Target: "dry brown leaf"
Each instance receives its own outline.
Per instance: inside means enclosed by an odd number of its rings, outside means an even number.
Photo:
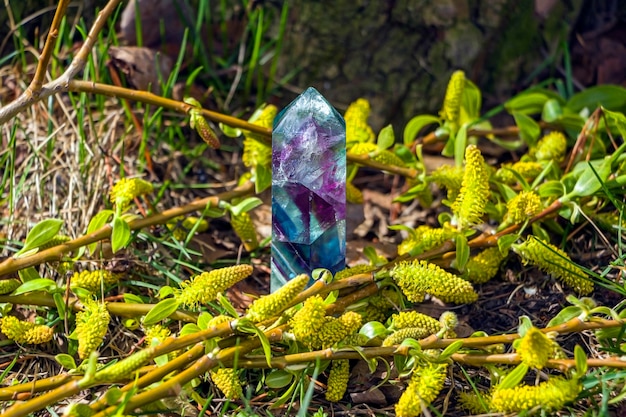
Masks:
[[[141,47],[125,46],[127,47],[109,47],[109,53],[112,64],[125,75],[128,83],[135,89],[140,90],[150,91],[157,95],[161,94],[160,81],[166,81],[171,73],[172,65],[172,61],[169,57],[149,48]]]

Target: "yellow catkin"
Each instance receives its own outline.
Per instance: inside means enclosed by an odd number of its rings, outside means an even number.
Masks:
[[[120,361],[101,370],[96,373],[95,378],[96,381],[116,381],[122,379],[132,379],[131,375],[140,368],[153,357],[156,351],[156,347],[149,347],[141,350]]]
[[[244,135],[242,161],[246,167],[253,169],[260,165],[265,167],[269,167],[271,163],[271,158],[272,152],[270,144],[263,141],[263,137],[252,132],[244,131]],[[272,105],[267,105],[248,121],[252,124],[267,128],[271,128],[277,113],[277,107]]]
[[[446,379],[447,363],[437,364],[429,363],[426,365],[420,366],[415,370],[407,387],[395,407],[396,417],[415,417],[422,414],[422,409],[428,407],[437,397],[439,393],[443,388]]]
[[[199,110],[192,109],[190,113],[190,124],[191,128],[195,129],[200,136],[206,144],[210,147],[214,149],[218,149],[221,145],[219,140],[216,134],[202,114]]]
[[[99,293],[102,285],[105,289],[108,287],[118,282],[121,276],[119,274],[115,274],[107,270],[100,270],[88,271],[87,270],[80,272],[75,272],[70,281],[72,287],[78,287],[83,288],[93,293]]]
[[[9,279],[6,279],[0,280],[0,295],[8,294],[12,292],[16,289],[21,285],[21,281],[17,279],[13,278]]]
[[[211,371],[210,374],[212,380],[219,390],[223,393],[225,397],[231,400],[236,400],[242,397],[242,386],[238,376],[238,372],[231,368],[221,368],[216,371]]]
[[[386,288],[374,295],[369,297],[367,304],[362,310],[359,310],[364,322],[376,321],[383,322],[387,319],[391,308],[400,305],[401,301],[401,297],[398,291]]]
[[[49,342],[53,336],[53,329],[45,325],[40,325],[26,321],[22,321],[13,316],[7,316],[0,319],[0,331],[8,338],[19,344],[41,344]]]
[[[158,324],[156,325],[150,326],[145,329],[145,344],[149,346],[161,344],[165,339],[171,335],[171,331],[166,327]]]
[[[110,192],[110,201],[119,207],[126,208],[128,204],[138,196],[148,194],[152,192],[153,188],[152,184],[144,180],[137,178],[122,178],[114,185]]]
[[[327,384],[327,390],[325,396],[328,401],[333,402],[337,402],[341,400],[346,391],[349,379],[349,360],[337,360],[332,362]]]
[[[522,260],[525,264],[529,263],[539,268],[545,272],[567,284],[581,294],[585,295],[590,293],[593,289],[593,282],[589,279],[582,269],[573,263],[567,254],[555,246],[540,240],[534,236],[530,236],[524,243],[512,246],[513,250],[521,256]]]
[[[563,408],[565,404],[569,403],[576,399],[582,388],[581,384],[576,379],[568,380],[558,377],[553,377],[547,381],[543,382],[536,386],[521,385],[508,389],[497,389],[492,393],[491,404],[493,411],[508,413],[515,413],[532,409],[538,407],[545,412],[557,411]]]
[[[458,325],[458,318],[457,314],[451,311],[445,311],[440,315],[439,322],[444,329],[454,330]]]
[[[346,184],[346,198],[347,202],[355,204],[362,204],[364,200],[362,191],[358,188],[349,180]]]
[[[371,160],[387,165],[403,167],[406,165],[402,159],[392,152],[388,150],[378,148],[376,144],[372,143],[357,143],[349,149],[349,152],[356,155],[368,155]]]
[[[523,191],[507,202],[507,213],[503,222],[505,225],[522,223],[538,214],[542,208],[542,204],[539,195],[532,191]]]
[[[249,252],[255,250],[259,245],[256,230],[249,213],[245,212],[236,215],[231,215],[231,226],[244,245],[245,249]]]
[[[229,288],[233,285],[249,276],[253,271],[253,266],[243,264],[217,269],[194,276],[190,280],[180,283],[181,291],[177,293],[176,297],[180,304],[191,308],[195,308],[202,304],[205,304],[216,299],[217,295]]]
[[[414,311],[403,311],[391,316],[391,328],[397,330],[407,328],[423,328],[432,334],[437,332],[441,329],[441,325],[439,321],[427,315]]]
[[[467,410],[472,414],[484,414],[489,411],[490,407],[490,395],[487,393],[483,393],[479,396],[474,392],[460,392],[458,398],[460,403],[463,408]]]
[[[220,325],[221,324],[232,321],[233,319],[232,317],[224,315],[217,315],[208,321],[207,326],[207,328],[209,328]]]
[[[423,301],[425,294],[430,294],[440,299],[445,302],[460,304],[470,303],[476,301],[478,296],[470,283],[446,271],[435,265],[422,260],[416,260],[409,262],[402,262],[395,266],[391,273],[392,277],[410,302],[419,302]]]
[[[404,340],[409,338],[417,340],[425,338],[435,333],[431,329],[420,327],[407,327],[396,331],[391,334],[384,339],[382,345],[384,347],[397,345],[403,342]]]
[[[360,274],[370,273],[376,269],[376,266],[367,264],[361,264],[348,268],[344,269],[340,271],[335,274],[335,280],[339,280],[351,277]]]
[[[466,148],[465,155],[465,166],[461,190],[457,198],[452,205],[452,210],[456,217],[459,227],[463,229],[480,223],[484,214],[486,205],[490,197],[489,182],[489,174],[480,151],[475,145],[470,145]]]
[[[486,249],[469,259],[465,267],[465,273],[463,277],[472,283],[477,284],[485,283],[497,275],[500,265],[507,255],[502,253],[498,247],[492,247]]]
[[[305,289],[309,281],[309,275],[302,274],[292,279],[286,283],[274,293],[261,297],[253,302],[249,308],[246,316],[253,322],[259,322],[272,317],[279,313],[286,308],[291,301]]]
[[[59,234],[60,235],[56,235],[51,239],[49,240],[39,247],[40,250],[44,250],[67,242],[71,240],[72,239],[68,236]]]
[[[345,113],[344,117],[346,124],[346,141],[348,148],[357,143],[374,142],[375,138],[375,134],[367,122],[370,112],[370,104],[366,99],[360,98],[351,103]]]
[[[439,228],[435,228],[425,225],[421,225],[416,228],[413,233],[410,233],[408,237],[398,245],[398,254],[401,255],[408,253],[410,253],[414,256],[439,246],[445,242],[452,239],[458,235],[459,231],[447,226]]]
[[[496,172],[495,177],[502,182],[512,185],[518,183],[518,179],[512,171],[513,171],[520,175],[525,181],[532,181],[543,171],[543,167],[540,163],[533,161],[520,161],[513,163],[504,163]]]
[[[541,369],[546,365],[553,351],[553,341],[545,334],[535,327],[531,327],[519,341],[516,345],[516,350],[522,361],[524,363],[530,367]]]
[[[465,72],[458,70],[453,72],[450,79],[447,87],[443,104],[440,115],[444,120],[454,124],[458,124],[462,102],[462,97],[465,86]]]
[[[329,316],[325,316],[325,305],[321,296],[312,296],[305,301],[302,308],[291,318],[290,322],[291,330],[297,341],[313,349],[328,348],[341,341],[348,336],[354,333],[360,328],[362,321],[361,315],[355,312],[346,312],[341,317],[337,318]]]
[[[83,303],[85,308],[76,315],[76,328],[75,330],[78,341],[78,354],[81,359],[86,358],[102,344],[104,337],[107,333],[110,316],[105,304],[87,298]]]
[[[459,166],[442,165],[430,174],[431,181],[435,182],[438,186],[443,187],[447,190],[447,196],[448,200],[453,201],[457,198],[462,186],[463,176],[463,168]]]
[[[550,161],[561,162],[564,160],[567,147],[567,140],[563,133],[554,131],[556,132],[550,132],[538,141],[534,149],[532,149],[530,153],[539,161]]]
[[[306,345],[312,344],[317,336],[319,330],[324,324],[325,320],[325,305],[323,299],[318,295],[310,297],[306,299],[301,309],[296,312],[290,321],[291,330],[296,340]]]

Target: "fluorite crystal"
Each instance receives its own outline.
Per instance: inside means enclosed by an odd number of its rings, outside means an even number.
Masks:
[[[315,88],[308,88],[277,116],[274,122],[272,142],[272,231],[271,290],[275,290],[292,278],[303,273],[310,274],[315,268],[325,268],[334,273],[345,267],[346,207],[346,168],[345,123],[342,117],[323,97]]]

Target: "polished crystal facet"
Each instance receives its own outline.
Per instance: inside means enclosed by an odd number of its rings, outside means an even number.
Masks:
[[[326,268],[334,273],[345,267],[346,160],[345,137],[345,123],[341,115],[313,88],[308,88],[277,116],[274,122],[272,142],[272,235],[271,286],[274,291],[288,280],[302,273],[310,274],[315,268]]]

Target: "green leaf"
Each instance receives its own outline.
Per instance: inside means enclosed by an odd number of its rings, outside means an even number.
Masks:
[[[567,306],[560,311],[557,315],[548,322],[547,326],[550,327],[559,325],[567,322],[574,318],[578,317],[582,313],[582,309],[577,306]]]
[[[294,377],[292,373],[286,371],[284,370],[278,369],[276,370],[272,370],[265,380],[265,384],[271,389],[280,389],[285,387],[291,383]]]
[[[203,330],[207,328],[208,328],[208,323],[213,319],[212,315],[206,312],[202,312],[198,317],[197,322],[198,327]]]
[[[504,253],[508,252],[512,244],[516,242],[519,238],[519,235],[515,234],[508,234],[502,236],[498,238],[497,242],[500,252],[504,254]]]
[[[18,276],[23,283],[41,278],[37,270],[33,267],[28,267],[18,271]]]
[[[197,333],[202,330],[199,326],[193,323],[186,323],[180,331],[179,336],[184,336],[189,334],[193,334]]]
[[[359,334],[365,335],[369,339],[373,339],[377,337],[382,339],[386,337],[390,332],[383,324],[377,321],[371,321],[360,327]]]
[[[53,294],[53,298],[59,317],[64,317],[66,313],[66,309],[65,300],[63,294],[60,292],[54,292]]]
[[[269,367],[271,367],[271,361],[272,357],[271,350],[271,345],[264,332],[248,320],[243,320],[243,319],[238,322],[237,329],[238,331],[246,333],[255,334],[259,337],[266,361]]]
[[[534,114],[540,114],[546,102],[550,98],[546,94],[538,92],[530,92],[523,92],[514,97],[506,102],[504,106],[508,112],[512,114],[513,112],[527,115]]]
[[[550,180],[540,185],[537,191],[540,197],[544,198],[551,197],[560,197],[564,194],[565,190],[564,185],[560,181],[554,180]]]
[[[462,110],[465,111],[467,118],[466,122],[470,122],[480,117],[480,112],[482,104],[482,100],[481,93],[480,89],[470,80],[466,78],[462,96]]]
[[[257,194],[259,194],[271,186],[272,175],[271,174],[271,170],[260,164],[256,166],[255,185],[255,190]]]
[[[395,136],[392,125],[390,124],[380,130],[377,140],[377,148],[383,150],[388,149],[394,145],[395,141]]]
[[[520,131],[520,136],[525,143],[529,146],[535,145],[541,133],[541,129],[539,125],[535,120],[528,116],[522,113],[517,112],[513,112],[513,116],[518,127]]]
[[[519,317],[519,318],[518,333],[521,337],[523,337],[529,329],[533,327],[533,326],[532,322],[528,316],[524,315],[523,315]]]
[[[220,122],[218,125],[223,134],[228,137],[232,138],[236,138],[241,136],[242,134],[242,130],[238,128],[232,127],[224,124]]]
[[[146,315],[143,320],[143,325],[148,326],[153,325],[168,317],[172,314],[177,310],[179,306],[179,302],[174,298],[168,298],[157,303]]]
[[[560,103],[554,99],[549,99],[544,105],[542,112],[542,117],[541,115],[542,120],[549,123],[558,120],[563,113]]]
[[[527,364],[521,363],[517,367],[512,370],[501,382],[497,387],[497,389],[510,389],[516,387],[523,379],[527,373],[529,368]]]
[[[439,355],[438,360],[438,361],[442,362],[448,359],[449,358],[463,347],[463,341],[458,340],[454,342],[446,347],[443,352]]]
[[[71,414],[72,416],[81,417],[89,417],[93,415],[94,414],[92,409],[91,408],[88,404],[78,403],[73,403],[71,407]]]
[[[456,267],[458,271],[463,271],[469,259],[470,255],[470,250],[467,239],[464,235],[458,235],[455,237],[456,249]]]
[[[587,357],[585,352],[581,346],[577,344],[574,349],[574,355],[576,366],[576,373],[579,378],[583,376],[587,373],[588,368]]]
[[[232,317],[238,317],[239,315],[227,297],[225,297],[223,293],[219,293],[217,296],[217,300],[221,306],[225,309],[226,313]]]
[[[591,111],[592,111],[601,106],[613,110],[618,110],[623,109],[626,105],[626,88],[616,85],[598,85],[587,89],[572,96],[566,106],[574,112],[579,112],[586,108]]]
[[[467,125],[465,124],[460,127],[455,137],[454,141],[454,148],[455,166],[462,166],[464,160],[465,152],[467,145]]]
[[[139,296],[131,293],[125,293],[124,292],[123,297],[125,303],[129,303],[144,304],[144,300]]]
[[[110,218],[114,213],[112,210],[103,210],[98,213],[92,217],[88,226],[87,235],[88,235],[100,229],[107,224]],[[98,242],[95,242],[87,246],[91,254],[95,252]]]
[[[440,124],[440,118],[432,115],[419,115],[414,117],[409,121],[405,127],[403,135],[404,144],[408,146],[412,144],[414,140],[422,129],[427,126],[434,123]]]
[[[263,204],[262,200],[256,197],[249,197],[235,205],[230,207],[230,210],[233,215],[237,216],[243,213],[248,212],[253,209]]]
[[[598,161],[582,161],[577,164],[577,166],[583,166],[584,170],[578,179],[572,191],[567,195],[562,198],[567,200],[573,197],[583,197],[592,195],[601,189],[603,184],[608,178],[611,173],[611,161],[610,157],[606,157],[598,167],[597,164]]]
[[[67,354],[59,354],[55,356],[55,360],[63,367],[69,370],[77,369],[76,368],[77,366],[72,356]]]
[[[36,291],[52,292],[53,290],[57,288],[56,282],[50,279],[44,278],[39,278],[29,281],[25,282],[16,289],[13,293],[13,295],[18,295]]]
[[[609,127],[615,127],[624,138],[626,138],[626,117],[624,114],[603,109],[603,112],[607,119]]]
[[[20,255],[39,247],[45,244],[57,235],[63,224],[63,221],[58,219],[47,219],[35,224],[26,237],[24,247],[13,256],[17,259]]]
[[[117,405],[120,400],[124,394],[124,392],[118,387],[109,387],[111,388],[107,389],[105,395],[104,393],[104,398],[106,402],[106,404],[110,406]],[[89,410],[92,414],[86,414],[89,416],[93,415],[93,410],[90,407]]]
[[[113,253],[115,253],[126,246],[129,242],[131,237],[131,231],[129,225],[120,217],[115,216],[113,220],[112,226],[111,241],[111,245]]]

